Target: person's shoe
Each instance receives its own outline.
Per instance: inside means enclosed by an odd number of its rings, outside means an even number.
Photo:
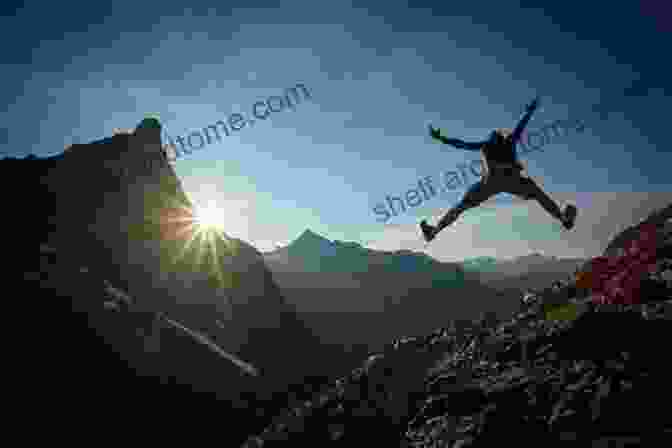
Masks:
[[[578,210],[575,206],[570,204],[566,206],[563,214],[564,216],[563,222],[563,226],[568,230],[572,229],[574,225]]]
[[[420,227],[422,231],[423,235],[424,238],[426,242],[429,242],[433,240],[436,234],[436,228],[433,226],[429,225],[426,221],[427,220],[422,220],[420,223]]]

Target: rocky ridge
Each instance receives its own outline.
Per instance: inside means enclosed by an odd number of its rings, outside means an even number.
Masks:
[[[218,235],[210,243],[216,245],[216,256],[188,224],[171,220],[190,216],[192,205],[161,150],[160,123],[145,119],[133,132],[119,134],[92,143],[76,145],[53,157],[7,158],[0,160],[0,177],[5,199],[3,225],[7,263],[4,272],[7,317],[6,328],[13,337],[12,371],[19,372],[17,383],[26,384],[27,397],[20,403],[31,420],[39,419],[42,424],[53,423],[60,434],[75,424],[97,433],[96,437],[142,438],[190,441],[196,435],[217,437],[229,444],[241,443],[246,435],[261,428],[268,417],[278,411],[277,402],[287,389],[321,375],[333,375],[344,362],[344,355],[337,347],[323,345],[300,321],[275,284],[259,251],[245,242]],[[83,429],[66,440],[92,441]],[[243,417],[244,423],[225,428],[225,420]],[[75,411],[63,412],[66,405]]]

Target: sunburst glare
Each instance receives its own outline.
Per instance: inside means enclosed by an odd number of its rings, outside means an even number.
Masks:
[[[173,258],[172,263],[180,261],[193,264],[193,268],[197,269],[205,267],[209,275],[218,286],[230,286],[231,279],[222,269],[224,268],[220,264],[220,257],[235,254],[236,250],[235,243],[224,233],[225,223],[224,210],[213,201],[189,207],[181,206],[176,204],[163,210],[161,219],[162,239],[181,243],[178,251]]]
[[[217,206],[216,202],[210,201],[204,205],[194,207],[194,225],[197,232],[216,232],[221,233],[224,229],[224,213],[223,209]]]

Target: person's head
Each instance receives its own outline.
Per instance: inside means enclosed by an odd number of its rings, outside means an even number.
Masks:
[[[493,130],[490,134],[490,142],[497,144],[502,144],[512,137],[512,130],[508,128],[500,128]]]
[[[137,129],[145,129],[149,128],[156,129],[161,129],[161,125],[158,119],[154,117],[146,117],[141,121],[137,127]]]

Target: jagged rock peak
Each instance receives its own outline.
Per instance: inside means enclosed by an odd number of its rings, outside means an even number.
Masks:
[[[300,242],[314,241],[317,242],[326,242],[330,243],[330,241],[318,234],[314,232],[309,229],[306,229],[295,241],[295,243]]]

